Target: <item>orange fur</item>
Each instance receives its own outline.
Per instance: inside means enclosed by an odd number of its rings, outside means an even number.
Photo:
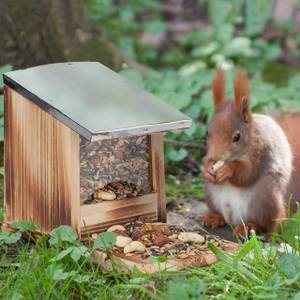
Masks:
[[[245,224],[241,224],[237,225],[234,229],[234,234],[238,236],[239,237],[246,237],[248,232],[246,231],[250,231],[252,230],[256,233],[260,233],[262,231],[260,227],[256,223],[250,222],[246,222]]]
[[[213,97],[214,101],[214,107],[215,111],[221,108],[225,105],[225,82],[223,70],[220,68],[218,68],[216,72],[216,74],[212,84]]]
[[[201,220],[205,226],[213,228],[216,228],[225,226],[225,222],[224,218],[220,215],[212,213],[206,213],[201,216]]]
[[[236,73],[234,84],[234,101],[225,101],[225,87],[223,70],[218,69],[212,85],[215,111],[208,129],[207,143],[208,149],[205,160],[204,173],[206,184],[206,197],[207,203],[213,214],[208,214],[201,217],[204,223],[211,226],[217,226],[220,220],[220,213],[227,222],[237,225],[236,232],[241,235],[244,229],[239,223],[239,213],[243,216],[247,227],[258,231],[270,232],[278,230],[278,220],[286,217],[285,194],[287,188],[287,194],[294,194],[293,208],[295,208],[295,201],[300,199],[300,145],[297,128],[300,128],[300,112],[297,116],[289,114],[278,119],[290,143],[294,157],[294,173],[290,181],[291,167],[291,155],[290,148],[283,133],[277,126],[271,118],[261,115],[252,115],[250,108],[250,93],[246,74],[239,69]],[[209,173],[211,164],[221,159],[226,163],[213,174]],[[280,143],[281,151],[275,151],[277,146],[276,142]],[[241,136],[235,141],[236,131]],[[268,134],[272,134],[273,139],[269,138]],[[240,201],[246,201],[244,206]],[[265,126],[268,131],[264,132]]]
[[[300,141],[299,137],[300,119],[300,113],[285,113],[276,118],[276,122],[277,121],[284,131],[291,146],[293,155],[293,170],[292,177],[290,182],[286,193],[285,200],[288,201],[291,197],[291,212],[295,212],[297,208],[297,202],[300,202]]]
[[[235,109],[238,113],[242,114],[249,123],[251,122],[250,99],[250,95],[247,76],[246,75],[241,69],[238,69],[235,76],[234,83],[234,91],[235,99],[234,103],[235,105]],[[243,98],[245,102],[243,105]]]

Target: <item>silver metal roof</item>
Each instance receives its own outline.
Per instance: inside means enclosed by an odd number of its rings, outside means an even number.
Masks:
[[[95,62],[73,62],[71,63],[61,63],[45,65],[26,69],[8,72],[4,74],[4,82],[9,86],[35,103],[88,140],[96,140],[156,132],[190,128],[191,124],[191,119],[149,93],[138,87],[133,83],[99,63]]]

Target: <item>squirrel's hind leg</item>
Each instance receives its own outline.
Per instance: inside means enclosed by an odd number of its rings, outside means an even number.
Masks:
[[[256,191],[253,197],[249,206],[248,220],[258,225],[261,232],[269,233],[277,231],[279,222],[286,217],[286,209],[284,199],[284,194],[286,187],[286,180],[279,174],[269,173],[262,176],[259,180]]]

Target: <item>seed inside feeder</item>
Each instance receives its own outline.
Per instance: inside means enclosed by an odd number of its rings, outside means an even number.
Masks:
[[[138,187],[134,184],[133,183],[129,183],[126,181],[120,181],[116,182],[113,182],[109,183],[103,187],[101,188],[96,189],[92,194],[92,199],[96,201],[103,201],[101,200],[108,201],[117,200],[135,197],[142,195],[141,191],[139,191]]]

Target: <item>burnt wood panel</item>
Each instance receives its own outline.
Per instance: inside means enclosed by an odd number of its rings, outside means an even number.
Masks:
[[[79,230],[80,177],[79,156],[79,135],[44,111],[31,101],[22,96],[12,89],[5,87],[5,134],[4,151],[5,179],[5,222],[9,223],[19,220],[31,220],[38,226],[38,230],[45,233],[62,224],[70,225]]]
[[[138,219],[140,217],[150,216],[153,220],[157,220],[157,194],[155,193],[145,195],[129,199],[118,200],[110,201],[104,201],[97,204],[83,205],[80,207],[81,215],[81,226],[82,231],[86,231],[95,232],[100,231],[112,225],[117,224],[121,224]]]
[[[151,167],[153,186],[154,191],[157,193],[157,215],[158,221],[162,222],[166,222],[166,210],[165,187],[165,177],[164,160],[163,133],[155,133],[151,135],[151,157],[152,165]]]

